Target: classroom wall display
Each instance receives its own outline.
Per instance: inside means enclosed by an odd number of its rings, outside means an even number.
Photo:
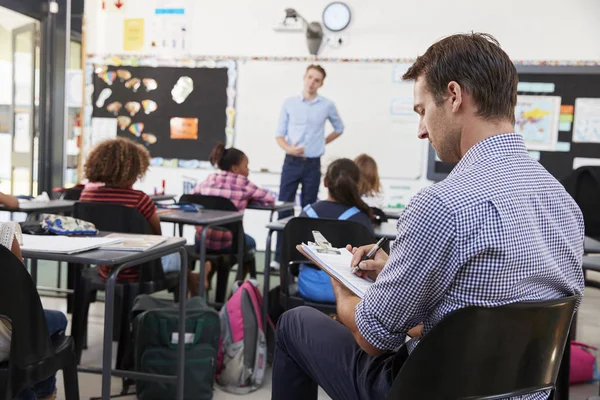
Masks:
[[[85,116],[87,144],[94,144],[93,136],[108,136],[108,133],[94,132],[95,120],[112,119],[116,121],[116,135],[128,138],[145,145],[151,153],[151,165],[193,168],[209,167],[208,156],[216,143],[223,140],[229,148],[234,143],[236,63],[231,60],[162,60],[148,57],[122,58],[116,56],[105,58],[90,56],[86,68],[87,89]]]
[[[519,79],[518,92],[519,104],[516,111],[516,131],[524,134],[531,156],[538,161],[554,176],[560,180],[565,178],[576,168],[583,165],[597,165],[600,161],[600,64],[596,62],[583,62],[567,61],[565,62],[528,62],[516,63]],[[435,151],[430,147],[427,178],[437,181],[442,179],[452,170],[453,165],[435,160]],[[520,129],[520,125],[524,126],[529,124],[528,130]]]

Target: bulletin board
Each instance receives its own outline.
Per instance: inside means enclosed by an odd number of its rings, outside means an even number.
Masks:
[[[541,63],[550,65],[516,65],[519,76],[518,98],[534,98],[541,103],[546,99],[557,99],[560,108],[557,116],[558,130],[554,143],[546,150],[542,144],[539,148],[527,142],[531,157],[537,160],[555,177],[559,180],[563,179],[579,166],[592,164],[600,166],[600,65],[552,65],[554,63]],[[451,171],[454,165],[437,160],[433,149],[430,145],[427,178],[439,182]],[[515,130],[519,130],[519,118],[524,112],[517,107],[517,122]],[[532,120],[545,114],[536,115],[535,107],[531,112]]]
[[[150,152],[152,165],[161,166],[196,168],[206,166],[211,149],[220,141],[231,144],[234,136],[235,98],[235,62],[230,60],[221,62],[196,61],[192,60],[174,62],[145,59],[122,60],[114,57],[107,60],[91,60],[86,71],[91,93],[88,111],[92,111],[87,124],[95,142],[110,137],[119,136],[128,138],[146,146]]]

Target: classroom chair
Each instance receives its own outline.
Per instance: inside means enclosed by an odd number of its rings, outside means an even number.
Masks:
[[[233,239],[232,249],[232,253],[224,253],[207,249],[207,260],[212,262],[213,268],[217,275],[217,284],[215,296],[215,302],[222,304],[225,302],[228,280],[228,276],[231,268],[237,261],[238,241],[239,229],[243,230],[243,224],[236,223],[221,227],[231,231]],[[179,203],[186,203],[199,205],[206,209],[228,211],[239,211],[230,199],[218,196],[214,196],[194,194],[185,194],[179,199]],[[245,251],[244,261],[244,265],[248,265],[252,278],[256,278],[255,256]],[[192,270],[196,262],[200,258],[198,253],[196,252],[195,245],[186,246]],[[179,225],[180,236],[182,236],[183,225]],[[219,227],[215,227],[212,229],[219,229]]]
[[[313,307],[328,314],[336,314],[336,304],[319,303],[306,300],[299,295],[295,278],[298,274],[299,264],[312,264],[296,250],[296,245],[310,241],[314,242],[312,231],[319,231],[336,248],[344,247],[348,244],[358,246],[375,243],[376,239],[371,231],[363,225],[354,221],[323,219],[316,219],[304,217],[297,217],[290,220],[286,225],[282,233],[282,241],[280,261],[281,268],[280,273],[280,305],[285,310],[305,305]]]
[[[555,389],[561,361],[568,358],[563,356],[573,316],[577,297],[571,296],[553,300],[522,302],[492,308],[468,307],[452,312],[428,332],[400,367],[387,398],[388,400],[453,399],[459,400],[492,399],[501,399]],[[404,358],[407,354],[399,352],[397,357]]]
[[[42,305],[35,286],[25,267],[15,255],[7,248],[0,246],[0,268],[2,275],[0,282],[0,317],[9,321],[12,326],[12,338],[9,361],[0,363],[0,398],[11,399],[23,390],[55,374],[59,370],[63,370],[65,396],[66,400],[79,400],[79,394],[77,368],[77,362],[74,350],[74,342],[72,337],[66,336],[58,340],[52,341],[48,332]]]
[[[600,239],[600,166],[584,166],[575,170],[566,178],[562,182],[567,192],[572,196],[579,206],[583,214],[585,227],[585,234],[596,239]]]
[[[117,282],[116,288],[114,329],[115,337],[119,342],[117,357],[117,366],[122,367],[125,355],[125,348],[130,340],[129,317],[136,295],[144,293],[151,293],[167,289],[173,291],[177,302],[179,272],[164,273],[159,259],[139,266],[139,281],[134,283]],[[90,202],[77,202],[74,207],[74,217],[94,223],[99,231],[125,233],[152,234],[150,226],[146,219],[136,209],[122,205]],[[81,275],[75,287],[73,317],[73,334],[75,341],[77,360],[80,361],[86,334],[88,313],[90,304],[95,298],[97,291],[105,290],[105,280],[99,274],[96,268],[79,268]]]

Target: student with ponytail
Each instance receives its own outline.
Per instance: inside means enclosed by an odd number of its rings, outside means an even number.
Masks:
[[[324,179],[324,184],[328,191],[328,199],[306,206],[301,215],[305,217],[355,221],[364,225],[372,231],[373,227],[371,220],[371,209],[361,198],[359,193],[360,171],[357,165],[351,159],[341,158],[330,164]],[[301,296],[308,300],[327,303],[335,303],[335,298],[329,277],[325,272],[303,264],[300,268],[298,280],[298,289]]]
[[[234,148],[226,149],[224,144],[220,142],[213,149],[209,157],[211,164],[221,170],[210,175],[193,189],[191,193],[203,195],[219,196],[230,199],[239,211],[244,211],[249,204],[255,204],[268,206],[273,205],[275,201],[274,197],[265,190],[252,183],[248,178],[249,172],[248,165],[249,161],[244,152]],[[209,228],[206,237],[206,248],[211,251],[226,252],[232,247],[232,234],[229,230]],[[254,252],[256,248],[256,242],[252,237],[246,234],[246,247],[250,252]],[[205,278],[205,288],[209,285],[209,275],[211,268],[207,263]],[[196,245],[198,248],[202,227],[197,227],[196,240]]]

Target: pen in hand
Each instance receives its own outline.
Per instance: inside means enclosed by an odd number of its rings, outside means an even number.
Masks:
[[[351,274],[356,274],[360,269],[359,264],[360,266],[360,262],[365,261],[371,259],[384,244],[387,240],[387,237],[382,237],[371,249],[353,269]]]

